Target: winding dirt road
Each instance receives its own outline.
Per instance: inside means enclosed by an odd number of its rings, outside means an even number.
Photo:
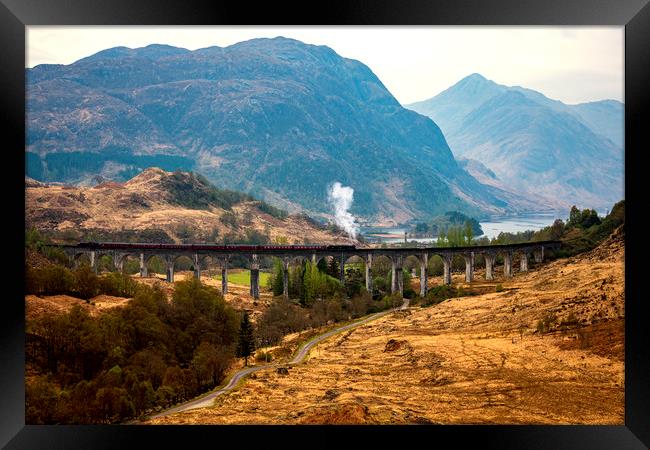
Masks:
[[[243,369],[234,374],[226,386],[197,399],[185,403],[153,415],[148,418],[156,418],[193,409],[209,407],[217,397],[230,391],[238,384],[241,379],[252,373],[268,368],[299,364],[303,361],[313,347],[328,338],[345,331],[358,327],[396,310],[391,309],[373,314],[359,321],[336,328],[313,339],[304,344],[298,351],[293,359],[288,362],[283,363],[279,362],[271,364],[249,367]],[[400,308],[404,309],[408,307],[408,298]]]

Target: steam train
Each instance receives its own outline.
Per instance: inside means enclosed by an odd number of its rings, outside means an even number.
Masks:
[[[354,245],[313,245],[309,244],[299,245],[257,245],[235,244],[220,245],[206,244],[176,244],[154,243],[130,243],[108,242],[83,242],[78,244],[79,247],[98,249],[139,249],[137,250],[148,249],[181,250],[193,250],[198,251],[202,250],[219,251],[236,251],[257,252],[277,250],[297,250],[320,251],[349,251],[357,249]]]

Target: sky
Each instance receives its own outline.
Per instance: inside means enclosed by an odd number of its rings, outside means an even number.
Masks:
[[[41,64],[68,64],[104,49],[119,46],[135,48],[153,44],[167,44],[192,50],[216,45],[222,47],[253,38],[282,36],[317,45],[327,45],[344,57],[356,59],[368,65],[400,103],[405,104],[427,99],[436,95],[468,75],[478,73],[500,84],[527,87],[543,93],[548,97],[570,104],[606,99],[624,100],[624,27],[553,27],[477,26],[469,27],[447,26],[369,26],[361,27],[325,26],[312,27],[296,26],[70,26],[27,26],[26,31],[26,68]]]

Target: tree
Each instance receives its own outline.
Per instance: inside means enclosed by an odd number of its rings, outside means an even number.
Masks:
[[[580,210],[575,206],[577,205],[573,205],[571,208],[567,225],[569,227],[573,227],[578,225],[581,219],[581,217]]]
[[[425,233],[429,231],[429,228],[427,224],[426,223],[418,222],[415,227],[415,231],[418,233]]]
[[[275,259],[273,269],[273,273],[268,282],[274,296],[278,296],[283,294],[284,285],[283,278],[283,272],[282,261],[279,259]]]
[[[472,244],[473,236],[473,231],[472,224],[470,221],[466,221],[464,227],[464,232],[466,239],[467,246]]]
[[[565,225],[561,219],[556,219],[550,228],[550,236],[549,236],[551,240],[557,240],[561,238],[564,232]]]
[[[436,247],[444,247],[447,245],[446,240],[446,236],[444,230],[441,230],[438,234],[436,243]]]
[[[255,345],[253,331],[253,327],[250,321],[249,316],[247,311],[244,311],[240,325],[239,338],[237,345],[236,352],[237,357],[245,357],[245,365],[247,366],[248,357],[252,355],[255,350]]]
[[[341,277],[340,276],[340,267],[338,261],[336,257],[332,257],[328,264],[328,266],[327,273],[331,276],[337,278]]]

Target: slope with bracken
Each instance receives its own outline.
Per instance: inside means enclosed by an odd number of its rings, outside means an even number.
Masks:
[[[432,307],[400,311],[327,340],[312,351],[307,362],[282,373],[273,369],[262,370],[235,391],[217,398],[214,406],[149,420],[155,424],[385,424],[392,423],[483,424],[624,424],[624,237],[622,227],[591,252],[539,265],[527,273],[518,272],[509,281],[500,277],[490,283],[478,277],[467,289],[482,290],[491,284],[491,293],[450,299]],[[463,274],[456,274],[453,282],[463,285]],[[494,289],[494,284],[502,284],[503,289]]]
[[[256,233],[272,241],[295,243],[315,242],[322,243],[350,243],[349,238],[342,233],[332,231],[303,215],[289,215],[245,194],[216,189],[200,176],[184,172],[168,172],[152,167],[123,183],[107,182],[91,187],[76,187],[65,185],[50,185],[27,180],[26,185],[26,224],[48,234],[54,238],[74,240],[84,239],[171,242],[221,242],[226,241],[235,242],[249,239]]]

